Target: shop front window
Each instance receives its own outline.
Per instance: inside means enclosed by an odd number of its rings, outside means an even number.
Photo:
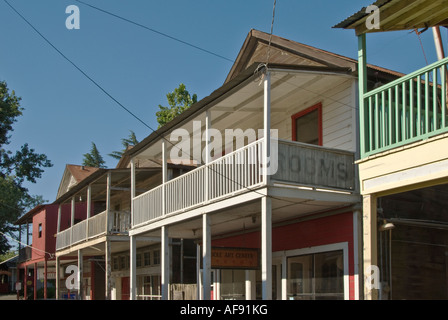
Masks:
[[[245,270],[221,269],[221,300],[245,300]]]
[[[296,256],[288,258],[288,276],[287,285],[288,299],[295,300],[322,300],[327,299],[329,300],[344,299],[344,287],[343,278],[344,274],[343,265],[343,253],[341,249],[340,251],[335,251]]]

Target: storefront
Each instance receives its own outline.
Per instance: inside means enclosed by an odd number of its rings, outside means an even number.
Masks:
[[[305,218],[299,221],[273,227],[273,241],[272,294],[273,299],[291,300],[354,299],[359,299],[358,276],[358,256],[357,213],[347,212],[346,213],[330,214]],[[212,298],[221,300],[230,299],[246,300],[255,299],[261,299],[261,272],[258,264],[260,236],[259,232],[252,232],[213,241],[212,250]],[[200,273],[199,281],[203,278]]]

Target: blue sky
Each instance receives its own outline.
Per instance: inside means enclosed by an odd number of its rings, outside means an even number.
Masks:
[[[11,9],[4,1],[0,0],[0,27],[2,38],[0,52],[0,80],[6,80],[9,88],[22,98],[23,115],[15,125],[9,149],[14,150],[26,142],[39,153],[45,153],[55,166],[45,171],[42,178],[34,185],[28,185],[31,194],[41,195],[51,203],[54,199],[66,164],[81,164],[84,153],[90,152],[91,142],[95,142],[108,167],[115,167],[117,161],[106,154],[122,148],[121,141],[133,130],[141,141],[152,131],[127,113],[63,58]],[[74,0],[8,0],[20,13],[54,45],[116,99],[153,129],[157,128],[155,113],[159,104],[167,105],[166,94],[183,82],[191,93],[195,93],[202,99],[221,86],[233,63],[101,12]],[[235,59],[250,29],[270,32],[274,0],[215,1],[207,0],[167,0],[163,1],[143,0],[83,0],[90,4],[230,59]],[[277,0],[273,34],[353,58],[357,58],[357,41],[353,30],[331,29],[336,24],[374,1],[342,0],[315,0],[311,1]],[[369,63],[407,73],[427,65],[417,34],[406,32],[391,32],[386,34],[368,36]],[[77,5],[80,10],[80,30],[68,30],[64,24],[68,15],[65,11],[68,5]],[[436,61],[432,31],[420,35],[428,62]],[[447,47],[447,32],[443,28],[442,36]]]

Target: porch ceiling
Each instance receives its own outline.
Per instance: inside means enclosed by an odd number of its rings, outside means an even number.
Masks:
[[[137,155],[135,159],[154,159],[159,162],[162,157],[161,146],[163,136],[167,141],[168,158],[173,147],[177,145],[181,138],[173,134],[174,130],[181,129],[188,130],[190,141],[190,150],[185,154],[199,164],[201,160],[196,157],[205,146],[203,139],[199,139],[205,130],[206,120],[206,109],[211,113],[211,127],[221,132],[223,145],[225,141],[224,137],[226,129],[242,129],[238,132],[234,131],[235,138],[242,138],[246,129],[253,129],[258,138],[258,130],[263,130],[263,109],[264,89],[262,75],[255,75],[243,82],[234,90],[225,94],[205,107],[204,111],[184,120],[183,122],[169,130]],[[325,96],[325,92],[348,80],[349,76],[346,69],[315,68],[289,69],[271,69],[271,118],[278,116],[283,119],[288,119],[292,114],[296,113],[299,106],[305,103],[311,103],[320,97]],[[272,121],[270,129],[278,129],[280,139],[292,139],[279,124]],[[232,149],[233,145],[225,145],[225,151]]]
[[[324,200],[327,195],[318,196],[314,198],[310,197],[308,192],[304,192],[302,197],[293,198],[286,196],[272,196],[272,220],[273,226],[289,222],[296,219],[302,219],[307,216],[321,214],[340,209],[352,210],[351,206],[356,205],[355,196],[351,202],[341,197],[339,201],[337,197],[332,200]],[[212,238],[221,237],[243,232],[256,231],[260,231],[261,223],[261,200],[258,199],[253,201],[233,206],[223,210],[208,213],[210,217]],[[173,238],[196,239],[200,240],[202,237],[202,215],[195,218],[168,225],[169,237]],[[144,233],[138,236],[160,237],[160,228],[155,229]]]

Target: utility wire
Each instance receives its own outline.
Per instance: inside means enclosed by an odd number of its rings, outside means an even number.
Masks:
[[[105,94],[115,102],[122,108],[145,126],[154,132],[154,129],[153,129],[137,116],[116,99],[97,82],[92,78],[70,59],[56,47],[38,30],[19,12],[6,0],[3,1],[18,15],[46,42],[68,62],[80,72],[98,88]]]
[[[40,32],[21,14],[6,0],[3,1],[18,15],[46,42],[55,50],[68,62],[73,66],[80,72],[97,87],[110,98],[115,102],[122,108],[136,119],[152,131],[158,135],[158,137],[166,141],[175,147],[177,147],[172,142],[161,135],[155,130],[148,125],[142,120],[127,108],[115,98],[98,83],[72,61],[65,55],[55,46]],[[211,168],[216,173],[222,176],[232,182],[237,183],[241,187],[248,190],[249,192],[253,192],[270,198],[288,202],[295,204],[299,204],[305,202],[303,201],[297,202],[295,201],[278,198],[270,195],[266,195],[258,191],[245,186],[234,180]],[[201,160],[201,165],[205,165],[204,164]],[[191,158],[192,156],[187,153]],[[273,28],[272,24],[270,28]],[[312,203],[307,205],[313,205]]]
[[[55,255],[51,253],[40,249],[24,243],[4,233],[0,231],[0,235],[1,234],[6,237],[7,237],[20,244],[26,246],[24,247],[29,247],[33,250],[44,253],[44,254],[48,254],[50,258],[53,258],[54,256]]]
[[[218,54],[208,50],[200,47],[188,42],[167,34],[149,27],[118,15],[100,8],[84,2],[79,0],[74,0],[91,8],[119,19],[137,26],[145,29],[162,36],[178,42],[196,49],[212,55],[222,59],[233,63],[235,61]]]

